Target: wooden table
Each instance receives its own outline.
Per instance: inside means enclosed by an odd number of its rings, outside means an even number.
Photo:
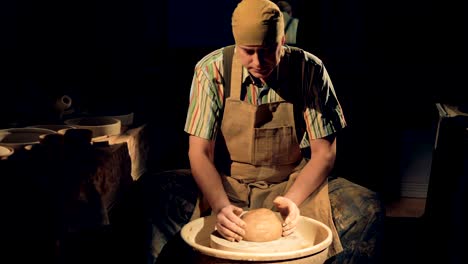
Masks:
[[[15,255],[26,261],[29,257],[33,260],[41,262],[40,260],[49,261],[56,259],[59,249],[63,246],[65,239],[69,242],[78,237],[84,241],[96,239],[96,234],[103,234],[111,226],[113,209],[117,206],[125,192],[132,186],[133,180],[131,176],[131,163],[126,142],[109,146],[104,144],[78,146],[62,144],[43,145],[39,144],[35,145],[29,150],[22,149],[5,160],[0,160],[0,167],[2,182],[1,200],[2,216],[2,239],[8,242],[12,249],[21,250]]]

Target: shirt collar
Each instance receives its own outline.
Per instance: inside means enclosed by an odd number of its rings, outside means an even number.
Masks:
[[[257,78],[251,75],[248,71],[243,65],[242,67],[242,83],[247,84],[253,84],[257,86],[257,87],[261,87],[264,85],[263,84],[260,79]],[[279,75],[279,64],[273,71],[270,76],[269,79],[271,82],[275,83],[278,81]]]

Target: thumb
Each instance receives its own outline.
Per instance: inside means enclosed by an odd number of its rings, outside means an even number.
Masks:
[[[234,206],[233,211],[237,216],[239,216],[243,213],[243,209],[239,207]]]
[[[283,197],[283,196],[279,196],[275,198],[273,202],[274,203],[276,207],[280,208],[284,208],[287,207],[287,202],[286,198]]]

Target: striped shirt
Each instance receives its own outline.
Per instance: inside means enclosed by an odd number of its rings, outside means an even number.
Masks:
[[[337,98],[331,81],[322,61],[310,53],[304,51],[304,55],[296,66],[302,76],[301,84],[295,87],[302,87],[301,93],[305,96],[293,104],[299,103],[303,104],[305,109],[303,113],[306,131],[301,142],[301,147],[309,146],[308,139],[322,138],[332,134],[345,127],[346,123],[342,110]],[[223,48],[214,51],[205,56],[196,64],[190,94],[189,107],[184,130],[189,134],[207,139],[214,140],[220,128],[224,100],[223,71]],[[284,75],[283,57],[282,61],[272,74],[276,74],[281,81],[269,83],[262,83],[251,76],[243,66],[242,96],[243,100],[255,105],[285,100],[279,95],[284,86],[278,83],[292,83],[287,79],[293,77],[289,74]],[[283,48],[288,51],[287,47]]]

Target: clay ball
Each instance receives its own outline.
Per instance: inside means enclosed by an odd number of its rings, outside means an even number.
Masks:
[[[245,230],[245,234],[243,238],[245,241],[260,242],[265,242],[272,241],[278,239],[282,236],[282,225],[281,221],[279,217],[276,213],[269,209],[265,208],[260,208],[251,210],[242,215],[241,218],[245,221],[246,225]]]

